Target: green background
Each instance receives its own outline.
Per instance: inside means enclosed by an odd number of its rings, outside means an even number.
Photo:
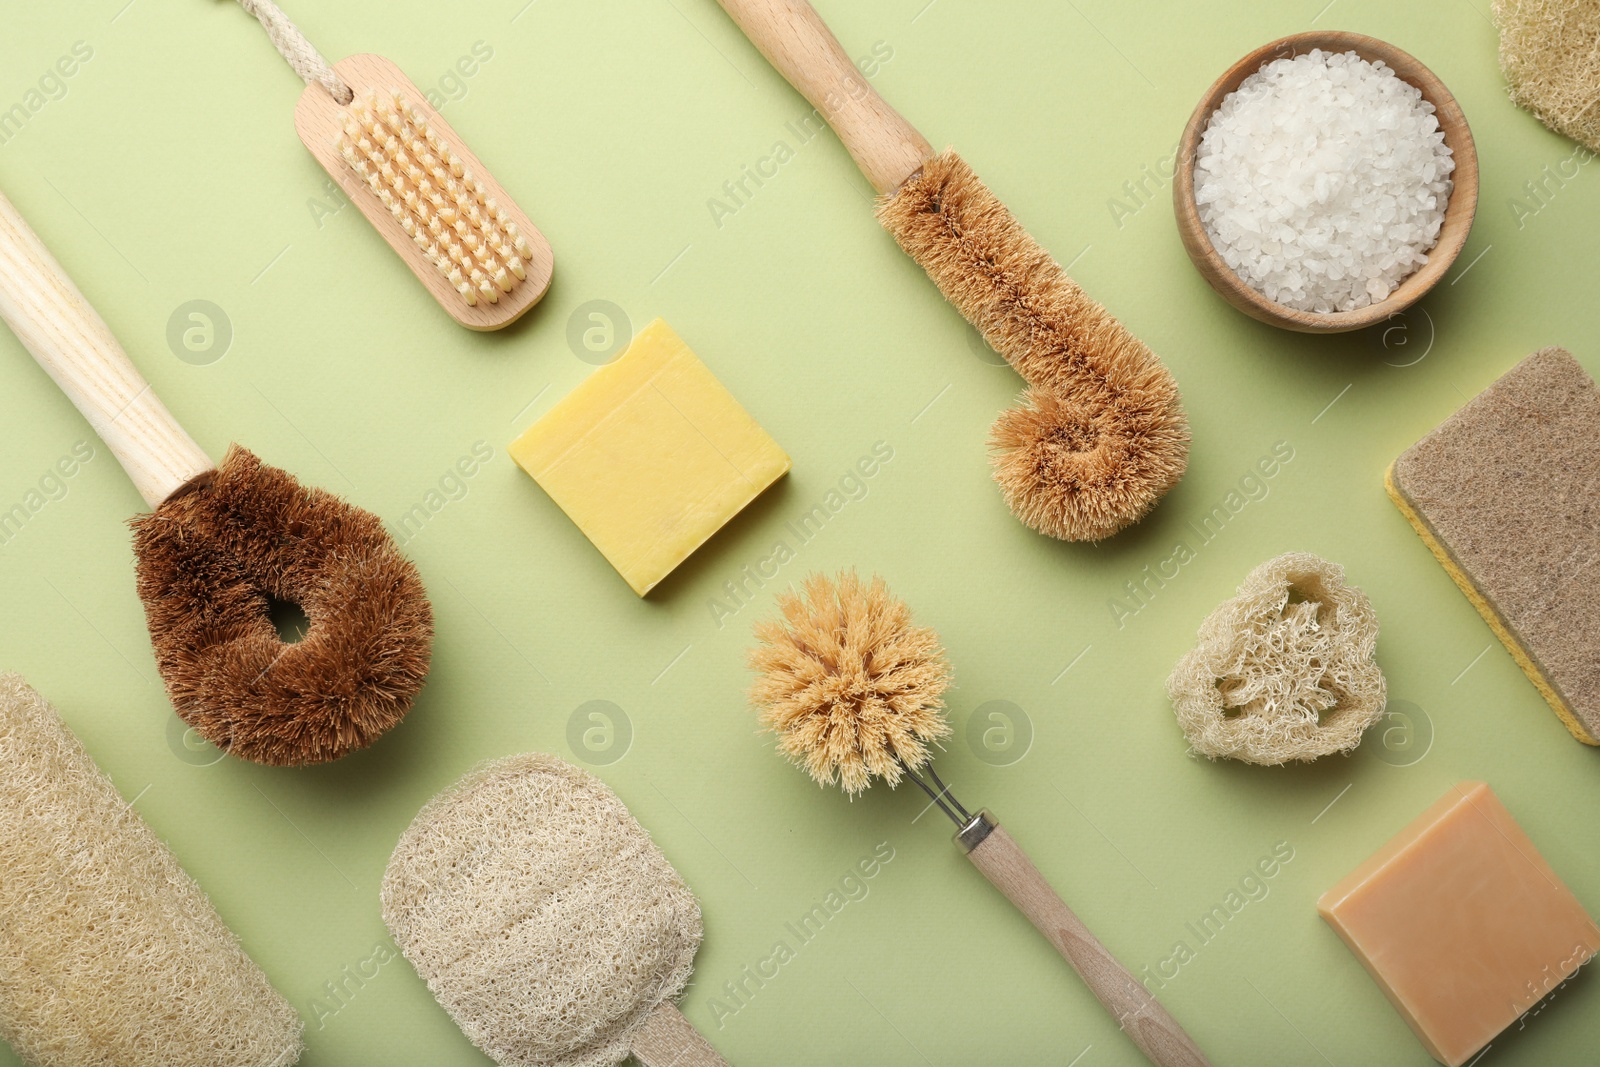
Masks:
[[[1168,363],[1182,386],[1195,437],[1188,477],[1143,524],[1100,546],[1054,543],[1013,520],[988,478],[984,435],[1020,384],[872,221],[868,187],[830,134],[802,145],[786,125],[809,111],[709,0],[299,1],[289,11],[328,56],[379,51],[433,89],[479,41],[493,52],[442,111],[550,239],[558,261],[553,289],[517,328],[480,336],[453,325],[355,210],[338,206],[291,124],[300,84],[245,13],[221,0],[9,4],[0,41],[0,108],[19,101],[78,40],[94,55],[0,150],[0,186],[52,248],[177,416],[213,457],[233,441],[395,523],[482,440],[495,454],[405,545],[428,584],[439,626],[430,682],[408,720],[370,750],[317,769],[273,769],[221,758],[181,730],[162,692],[134,592],[126,520],[142,506],[122,470],[10,334],[0,331],[0,505],[21,501],[56,460],[87,438],[96,456],[0,550],[0,658],[44,693],[207,892],[279,989],[308,1018],[306,1065],[484,1062],[399,958],[360,985],[348,980],[385,940],[377,891],[392,844],[419,806],[480,759],[539,748],[589,766],[616,789],[700,896],[708,931],[683,1008],[733,1064],[1143,1063],[1055,953],[961,858],[916,792],[875,789],[853,803],[783,764],[743,700],[749,627],[780,587],[812,570],[876,570],[943,637],[958,674],[943,772],[966,803],[993,809],[1067,899],[1130,968],[1156,967],[1181,939],[1197,951],[1159,996],[1217,1064],[1427,1064],[1429,1057],[1313,907],[1317,896],[1458,779],[1487,779],[1581,900],[1600,911],[1593,820],[1600,774],[1384,496],[1381,473],[1392,458],[1533,348],[1562,343],[1598,371],[1592,237],[1600,223],[1600,168],[1588,167],[1537,203],[1523,189],[1574,150],[1505,98],[1487,0],[1345,0],[1247,4],[882,0],[821,6],[852,56],[892,50],[873,83],[937,144],[955,144],[1038,239]],[[1417,54],[1456,92],[1476,134],[1484,183],[1476,228],[1454,271],[1414,312],[1358,335],[1304,338],[1248,321],[1208,290],[1180,248],[1160,171],[1201,91],[1233,60],[1266,40],[1315,26],[1373,33]],[[567,339],[597,299],[619,306],[635,328],[663,315],[795,460],[792,473],[641,602],[502,449],[588,373],[597,357]],[[1204,617],[1257,562],[1289,549],[1325,554],[1371,595],[1383,625],[1379,655],[1398,714],[1351,756],[1275,770],[1189,758],[1163,683]],[[750,604],[717,625],[710,603],[878,443],[894,457]],[[1248,506],[1120,627],[1109,605],[1281,441],[1295,456]],[[1480,1062],[1547,1065],[1588,1059],[1600,1036],[1594,980],[1581,977]],[[725,987],[883,841],[895,858],[743,1008],[724,1016]],[[1209,945],[1186,930],[1281,841],[1295,856]],[[232,326],[227,352],[174,354],[168,318],[196,298],[216,303]],[[718,226],[707,201],[782,140],[794,157]]]

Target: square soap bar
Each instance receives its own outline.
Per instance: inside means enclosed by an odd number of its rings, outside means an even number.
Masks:
[[[1600,930],[1485,783],[1459,782],[1405,829],[1319,899],[1318,911],[1354,952],[1429,1051],[1442,1064],[1459,1067],[1600,950]]]
[[[640,597],[644,595],[790,467],[790,459],[664,321],[658,318],[637,334],[623,354],[591,375],[510,446],[511,455],[581,529]]]

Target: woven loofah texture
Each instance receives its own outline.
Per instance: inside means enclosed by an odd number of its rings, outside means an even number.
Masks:
[[[1384,714],[1387,685],[1374,657],[1379,624],[1368,599],[1359,588],[1345,585],[1343,568],[1310,554],[1290,552],[1252,569],[1235,596],[1218,607],[1201,624],[1198,645],[1180,660],[1167,683],[1183,731],[1195,750],[1211,758],[1229,757],[1266,766],[1308,760],[1357,747],[1365,730]]]
[[[585,772],[549,755],[533,753],[493,761],[476,768],[425,806],[399,840],[381,886],[383,918],[401,951],[473,1044],[507,1067],[611,1067],[628,1057],[633,1035],[652,1009],[682,993],[702,934],[701,910],[691,892],[614,792]]]
[[[123,799],[47,702],[16,674],[0,674],[0,944],[0,1035],[30,1067],[283,1067],[299,1059],[301,1019],[243,950],[196,883],[184,872],[173,855]]]
[[[1492,13],[1500,32],[1500,61],[1513,101],[1534,113],[1550,128],[1587,146],[1591,151],[1600,152],[1600,0],[1495,0]]]
[[[749,695],[765,727],[777,735],[779,749],[823,786],[838,782],[850,796],[864,791],[877,776],[896,786],[905,767],[918,771],[930,758],[929,745],[950,735],[941,697],[951,681],[951,669],[934,630],[912,625],[909,606],[891,594],[880,577],[864,585],[853,570],[832,579],[817,573],[805,579],[803,597],[787,592],[777,597],[782,618],[756,624],[757,645],[749,654],[749,666],[758,673]]]
[[[133,522],[139,591],[166,690],[180,716],[208,740],[235,755],[266,764],[297,765],[328,761],[368,745],[401,720],[424,683],[431,655],[432,611],[415,567],[401,555],[377,517],[319,489],[302,487],[293,477],[234,445],[217,471],[194,481]],[[290,645],[280,640],[269,614],[271,598],[299,604],[311,624],[303,639]]]
[[[953,151],[932,158],[895,193],[880,200],[877,218],[907,252],[923,267],[943,294],[1030,385],[1020,405],[1001,414],[990,433],[995,477],[1011,510],[1031,528],[1066,541],[1100,540],[1143,518],[1185,472],[1190,434],[1175,381],[1153,353],[1073,282]]]

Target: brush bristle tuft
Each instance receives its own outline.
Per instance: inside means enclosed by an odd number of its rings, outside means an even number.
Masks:
[[[850,570],[834,580],[817,573],[805,580],[803,596],[785,592],[777,598],[782,617],[756,625],[757,646],[749,654],[749,665],[759,674],[749,694],[765,728],[777,735],[779,749],[821,784],[839,784],[850,796],[864,791],[877,776],[896,786],[905,768],[918,770],[930,759],[929,745],[950,735],[942,698],[951,681],[950,667],[933,629],[912,625],[910,609],[876,576],[866,585]]]
[[[524,279],[533,250],[520,229],[417,107],[396,89],[383,94],[372,91],[350,103],[343,134],[335,141],[340,155],[469,306],[496,302]]]
[[[1002,414],[991,431],[994,473],[1009,507],[1027,525],[1050,536],[1075,541],[1102,539],[1143,518],[1184,475],[1190,433],[1175,381],[1153,353],[1075,283],[953,151],[927,160],[920,172],[879,202],[878,217],[905,251],[921,264],[940,290],[1031,385],[1020,406]]]
[[[175,709],[188,724],[218,747],[242,758],[273,765],[301,765],[332,760],[369,745],[403,718],[422,687],[431,658],[432,611],[416,568],[399,551],[378,517],[319,489],[307,487],[235,445],[217,469],[199,477],[133,522],[138,585],[158,666]],[[270,616],[272,600],[297,604],[309,619],[309,629],[297,643],[282,642]]]

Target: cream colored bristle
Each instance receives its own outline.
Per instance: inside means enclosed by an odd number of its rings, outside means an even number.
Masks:
[[[482,300],[493,304],[527,278],[527,262],[533,258],[532,247],[509,216],[431,124],[425,114],[396,89],[380,94],[369,90],[350,105],[342,136],[335,143],[340,156],[393,216],[413,242],[470,307]]]

